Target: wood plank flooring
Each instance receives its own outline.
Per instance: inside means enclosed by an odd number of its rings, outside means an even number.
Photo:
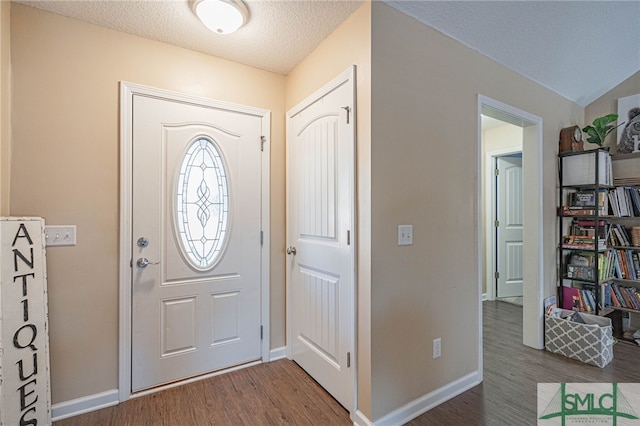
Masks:
[[[622,343],[614,345],[614,360],[604,368],[600,368],[569,359],[563,356],[527,347],[522,344],[522,307],[502,302],[483,302],[484,382],[465,393],[442,404],[408,423],[411,426],[463,425],[468,426],[476,425],[499,426],[536,425],[537,383],[627,382],[640,383],[640,348]]]
[[[251,425],[351,425],[349,413],[322,388],[292,361],[284,359],[243,369],[157,393],[132,399],[116,406],[55,422],[55,426],[166,426]]]
[[[117,406],[55,422],[53,426],[127,426],[282,425],[352,425],[349,414],[326,392],[294,363],[288,360],[279,360],[226,374],[158,393],[130,400]],[[522,346],[522,307],[500,302],[485,302],[483,306],[484,324],[484,382],[465,393],[437,407],[408,423],[411,426],[464,425],[511,426],[536,424],[537,382],[640,382],[640,348],[619,344],[614,347],[614,361],[603,369],[591,366],[557,355]]]

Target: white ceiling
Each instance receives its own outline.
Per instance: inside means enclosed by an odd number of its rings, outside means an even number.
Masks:
[[[524,75],[582,106],[587,105],[625,80],[640,69],[640,0],[630,1],[386,1],[393,7],[446,34],[471,48]]]
[[[640,69],[640,0],[618,1],[390,1],[386,3],[571,100],[584,107]],[[186,0],[77,0],[73,1],[59,0],[40,1],[12,0],[20,3],[102,26],[191,49],[262,69],[286,75],[355,10],[360,6],[362,0],[347,1],[343,0],[245,0],[250,12],[249,23],[231,36],[212,34],[197,20]]]

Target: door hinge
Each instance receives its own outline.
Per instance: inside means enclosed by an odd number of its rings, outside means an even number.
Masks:
[[[261,229],[260,234],[260,245],[263,246],[264,240],[264,233]]]
[[[347,368],[349,368],[351,364],[351,356],[350,352],[347,352]]]
[[[341,107],[346,110],[347,114],[346,119],[346,123],[349,124],[350,120],[350,113],[351,109],[350,106],[343,106],[345,107]]]
[[[496,228],[499,227],[500,223],[499,224],[499,220],[495,220],[495,226]]]
[[[260,340],[263,340],[263,327],[261,324],[260,329]]]
[[[261,142],[261,151],[264,151],[264,145],[266,141],[266,137],[264,136],[260,136]]]
[[[495,274],[495,279],[499,279],[500,276],[499,271],[496,271]]]
[[[499,170],[497,167],[494,172],[495,176],[499,176]]]
[[[350,245],[351,240],[350,235],[350,230],[347,230],[347,245]]]

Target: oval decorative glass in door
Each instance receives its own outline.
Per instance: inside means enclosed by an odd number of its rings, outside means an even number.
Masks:
[[[227,171],[221,152],[213,141],[207,138],[201,137],[192,142],[186,151],[178,172],[175,197],[175,226],[183,256],[193,268],[203,271],[213,268],[222,255],[229,232],[229,184]]]

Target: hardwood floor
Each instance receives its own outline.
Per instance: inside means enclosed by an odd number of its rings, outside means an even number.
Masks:
[[[349,413],[301,369],[291,361],[285,359],[243,369],[157,393],[129,400],[117,406],[54,422],[55,426],[171,426],[242,425],[351,425]]]
[[[144,426],[265,425],[352,425],[349,414],[294,363],[288,360],[281,360],[241,370],[154,394],[132,399],[117,406],[55,422],[55,426]],[[485,302],[483,306],[484,324],[484,382],[465,393],[437,407],[408,423],[409,426],[464,425],[511,426],[536,424],[537,383],[553,382],[640,382],[640,370],[637,366],[640,355],[640,349],[620,343],[614,347],[614,361],[603,369],[571,360],[561,356],[522,346],[522,307],[500,302]]]
[[[408,423],[411,426],[463,425],[467,426],[476,425],[498,426],[535,425],[537,413],[537,383],[629,382],[640,383],[640,370],[637,365],[640,354],[640,348],[621,343],[614,345],[614,360],[604,368],[600,368],[569,359],[563,356],[527,347],[522,344],[522,307],[500,302],[483,302],[484,383],[483,383],[431,410]]]

